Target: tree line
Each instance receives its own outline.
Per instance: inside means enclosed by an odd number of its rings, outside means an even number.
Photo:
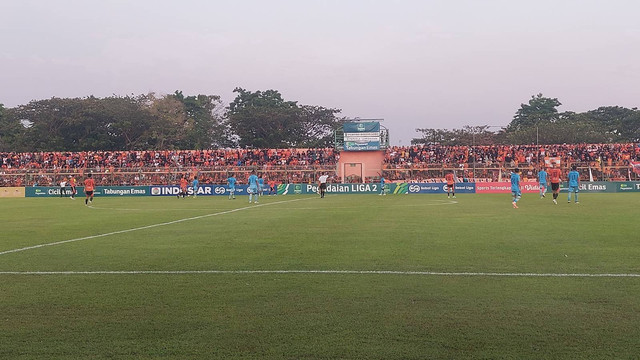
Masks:
[[[308,147],[332,147],[334,130],[338,127],[340,110],[310,105],[300,105],[294,101],[286,101],[278,91],[272,90],[251,92],[241,88],[235,88],[236,98],[226,107],[218,95],[199,95],[185,96],[181,91],[161,96],[152,93],[134,96],[114,96],[103,98],[91,96],[84,98],[54,98],[34,101],[12,108],[6,108],[0,104],[0,151],[14,151],[18,152],[41,151],[139,150],[166,149],[203,149],[223,147],[264,148]]]
[[[499,129],[492,125],[472,126],[466,126],[460,129],[448,129],[420,128],[415,130],[422,136],[412,139],[412,144],[439,144],[452,146],[461,145],[526,144],[627,143],[640,143],[640,111],[636,108],[628,108],[617,106],[605,106],[582,113],[578,113],[570,111],[558,112],[558,107],[562,105],[558,99],[545,97],[541,93],[531,97],[528,103],[521,105],[508,125]]]
[[[167,149],[201,149],[225,147],[261,148],[316,147],[334,147],[334,132],[346,120],[338,116],[342,110],[313,105],[301,105],[294,101],[286,101],[277,90],[251,91],[236,87],[234,100],[225,106],[218,95],[184,95],[181,91],[161,96],[152,93],[141,95],[75,98],[54,98],[34,101],[12,108],[6,108],[0,104],[0,151],[14,151],[18,152],[41,151],[140,150]],[[595,143],[640,142],[640,110],[615,106],[602,107],[582,113],[557,111],[561,103],[555,98],[548,98],[539,93],[520,107],[508,125],[496,131],[494,125],[466,126],[460,129],[419,128],[415,130],[420,136],[412,140],[412,144],[467,145]]]

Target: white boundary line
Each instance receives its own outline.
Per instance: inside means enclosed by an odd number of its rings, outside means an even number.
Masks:
[[[161,270],[134,270],[130,271],[0,271],[0,275],[181,275],[204,274],[230,274],[234,275],[251,274],[329,274],[382,275],[409,275],[459,277],[588,277],[605,277],[636,278],[640,277],[640,274],[628,273],[603,273],[599,274],[579,273],[507,273],[485,272],[441,272],[419,271],[395,271],[373,270],[169,270],[165,271]]]
[[[280,201],[269,203],[253,205],[221,212],[208,214],[192,217],[180,219],[172,221],[133,228],[95,235],[43,244],[8,250],[0,252],[0,256],[2,255],[19,252],[36,249],[44,247],[59,245],[74,242],[93,239],[142,230],[154,228],[162,226],[170,225],[188,221],[196,220],[214,216],[222,215],[249,209],[252,209],[265,206],[304,200],[315,199],[312,197],[308,198],[303,198]]]

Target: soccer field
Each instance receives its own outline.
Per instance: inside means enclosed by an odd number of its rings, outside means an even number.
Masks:
[[[510,195],[458,195],[457,199],[447,199],[445,195],[350,195],[262,197],[259,205],[247,203],[247,198],[205,197],[178,199],[171,197],[97,197],[91,207],[85,207],[83,199],[53,198],[0,199],[3,226],[0,251],[0,359],[202,358],[249,359],[352,359],[507,358],[519,359],[636,358],[640,345],[640,224],[637,218],[640,194],[584,194],[580,195],[581,204],[566,203],[566,194],[561,194],[558,205],[526,193],[517,210],[512,208]]]

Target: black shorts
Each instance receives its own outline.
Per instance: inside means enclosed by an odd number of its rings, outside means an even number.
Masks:
[[[85,194],[88,196],[92,196],[94,192],[95,191],[85,191]]]
[[[326,190],[326,183],[321,183],[320,186],[320,190]]]
[[[452,184],[448,184],[446,185],[448,189],[452,190],[454,187],[454,185]]]
[[[560,184],[558,183],[551,183],[551,189],[554,191],[558,190],[560,186]]]

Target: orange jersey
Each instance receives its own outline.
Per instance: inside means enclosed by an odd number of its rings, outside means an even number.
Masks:
[[[445,175],[445,178],[448,185],[453,185],[454,183],[454,177],[452,173],[449,173]]]
[[[85,191],[93,191],[95,187],[95,183],[93,179],[92,178],[88,178],[84,180]]]
[[[553,183],[560,183],[560,179],[561,171],[562,170],[555,168],[549,170],[550,182]]]
[[[180,182],[180,186],[182,189],[186,189],[187,188],[188,182],[186,178],[181,178]]]

